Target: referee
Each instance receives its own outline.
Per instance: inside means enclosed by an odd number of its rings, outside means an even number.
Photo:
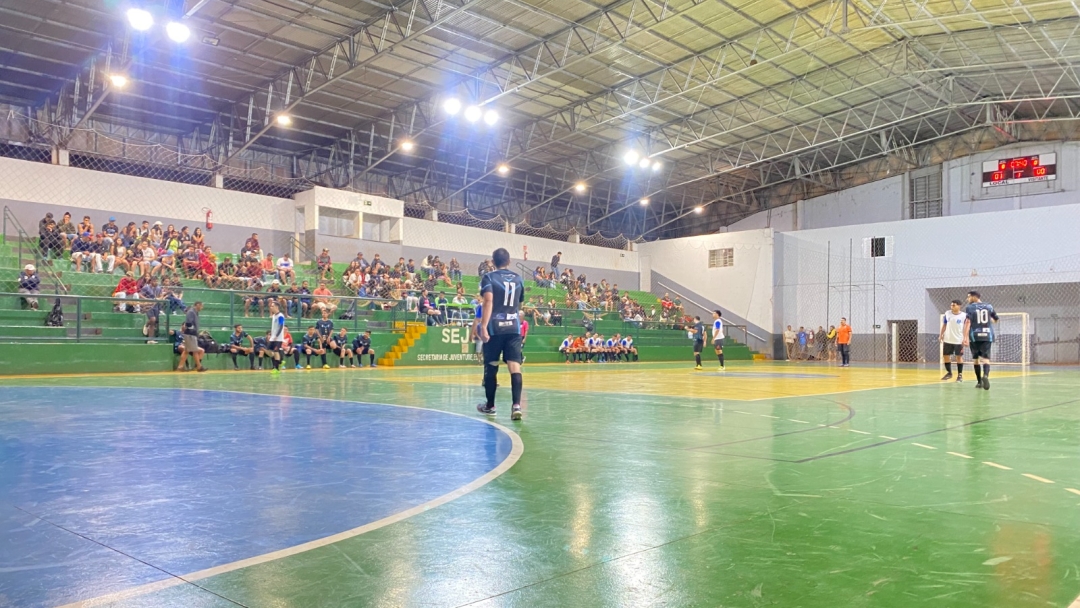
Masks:
[[[203,372],[208,371],[202,365],[202,359],[205,351],[198,345],[199,321],[199,313],[202,309],[203,305],[202,301],[197,301],[187,310],[184,324],[182,329],[184,350],[181,354],[177,371],[186,371],[186,361],[189,353],[192,355],[197,372]]]
[[[484,379],[486,402],[476,406],[481,413],[492,416],[496,414],[495,398],[497,389],[497,376],[500,357],[506,363],[511,375],[512,407],[511,420],[522,420],[521,402],[522,380],[521,365],[523,361],[520,305],[523,300],[524,285],[520,275],[508,269],[510,262],[509,252],[502,247],[493,252],[492,260],[496,269],[481,278],[480,288],[482,296],[482,317],[478,325],[478,334],[483,343]]]

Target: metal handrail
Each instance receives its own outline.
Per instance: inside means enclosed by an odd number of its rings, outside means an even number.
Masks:
[[[659,281],[655,282],[662,287],[668,292],[673,293],[681,299],[694,305],[703,310],[709,311],[714,309],[704,306],[679,292],[673,288]],[[746,334],[764,343],[766,339],[751,332],[744,326],[735,326],[738,327],[743,327]]]
[[[5,244],[7,244],[7,229],[9,221],[18,235],[19,250],[18,255],[21,263],[24,243],[33,256],[40,275],[46,277],[53,286],[54,294],[67,293],[67,289],[60,278],[53,270],[51,261],[46,259],[41,253],[40,248],[34,244],[34,240],[24,229],[9,207],[3,206],[3,230],[2,237]]]
[[[159,306],[163,309],[158,319],[164,318],[164,335],[167,336],[170,328],[170,316],[164,313],[164,309],[168,304],[168,300],[160,299],[155,300],[143,299],[122,299],[114,297],[77,295],[71,294],[29,294],[5,292],[0,292],[0,297],[32,298],[61,300],[61,305],[66,301],[74,301],[76,308],[74,323],[75,336],[56,337],[52,336],[43,338],[27,337],[21,336],[17,338],[21,341],[65,341],[72,340],[80,344],[85,338],[84,333],[84,302],[103,301],[115,304],[121,303],[133,306]],[[149,336],[139,336],[132,338],[121,337],[105,338],[99,338],[103,341],[126,341],[145,342],[156,338]],[[48,314],[49,307],[41,307],[38,312]],[[69,328],[68,322],[66,319],[63,328]],[[0,329],[0,338],[4,334]]]

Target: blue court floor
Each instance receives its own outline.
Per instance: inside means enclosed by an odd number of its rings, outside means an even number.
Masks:
[[[485,421],[426,409],[270,395],[195,390],[27,386],[5,387],[0,406],[0,538],[5,542],[0,557],[0,606],[34,607],[60,605],[276,551],[347,531],[426,503],[471,483],[498,466],[511,453],[511,436]]]

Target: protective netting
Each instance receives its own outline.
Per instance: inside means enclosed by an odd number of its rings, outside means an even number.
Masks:
[[[499,216],[492,217],[487,219],[476,216],[465,210],[451,212],[445,211],[439,211],[437,218],[439,222],[497,231],[505,231],[506,227],[506,220]]]
[[[562,241],[566,241],[570,238],[571,231],[560,231],[550,226],[535,227],[522,223],[515,224],[515,233],[522,235]]]
[[[923,248],[941,247],[941,264],[936,266],[904,264],[891,257],[892,239],[883,244],[885,255],[875,257],[874,239],[813,242],[799,238],[799,233],[777,234],[774,304],[777,324],[798,334],[801,328],[815,335],[811,343],[804,346],[797,339],[792,358],[811,359],[834,356],[834,342],[828,339],[829,330],[845,316],[853,329],[852,356],[853,361],[936,362],[940,360],[939,332],[943,315],[952,299],[965,300],[968,291],[975,290],[1001,314],[993,357],[1004,362],[1042,364],[1077,364],[1080,357],[1080,253],[1046,259],[1024,259],[1038,256],[1038,248],[1019,237],[1007,241],[985,240],[986,247],[1016,246],[1017,252],[1003,257],[1016,263],[996,266],[958,266],[964,258],[976,264],[985,257],[964,247],[964,242],[948,243],[924,240]],[[969,254],[950,254],[958,246]]]
[[[224,163],[225,154],[203,151],[215,149],[204,139],[191,140],[158,133],[118,129],[92,122],[72,131],[56,127],[42,120],[8,109],[6,120],[0,119],[0,156],[38,162],[52,162],[51,144],[60,143],[69,151],[69,163],[72,167],[172,182],[212,187],[285,199],[317,185],[368,194],[387,195],[385,180],[374,172],[365,172],[353,183],[327,183],[328,177],[322,169],[283,155],[260,154],[250,151]],[[511,218],[478,214],[466,210],[440,211],[427,200],[405,200],[405,216],[420,219],[429,218],[436,209],[439,222],[503,232]],[[570,240],[571,231],[518,224],[520,234],[562,241]],[[607,237],[597,233],[582,237],[581,243],[616,249],[624,249],[629,241],[623,236]]]

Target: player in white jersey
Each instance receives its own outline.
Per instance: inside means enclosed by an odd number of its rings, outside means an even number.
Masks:
[[[280,373],[281,354],[282,346],[285,340],[285,319],[275,300],[270,303],[271,326],[270,335],[268,339],[268,353],[273,359],[273,373]]]
[[[636,348],[633,344],[633,337],[628,335],[621,340],[621,346],[627,357],[627,361],[631,361],[631,356],[633,361],[638,361],[638,352]]]
[[[718,309],[713,311],[712,339],[716,356],[719,362],[719,370],[725,371],[723,348],[724,334],[722,316],[722,312]]]
[[[573,334],[571,333],[562,342],[559,348],[559,352],[564,355],[565,361],[566,364],[570,364],[572,355],[574,354],[573,343]]]
[[[947,374],[942,377],[943,382],[952,379],[952,362],[957,363],[957,371],[956,382],[963,382],[963,357],[964,327],[967,316],[962,309],[963,304],[959,299],[950,301],[950,310],[942,314],[942,322],[938,340],[943,344],[942,353]]]

